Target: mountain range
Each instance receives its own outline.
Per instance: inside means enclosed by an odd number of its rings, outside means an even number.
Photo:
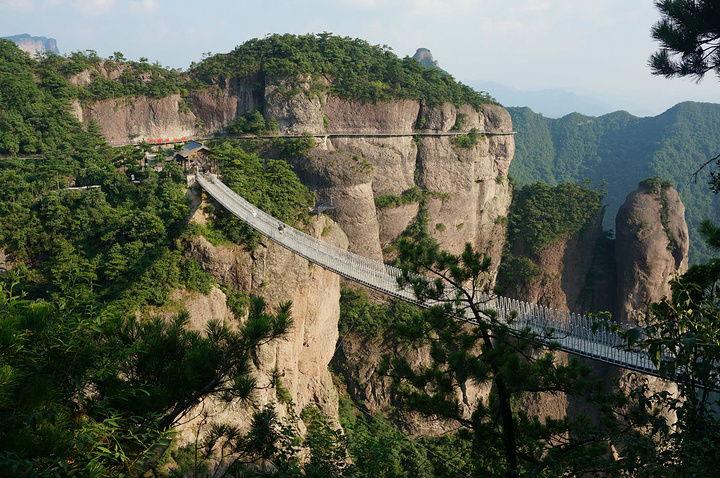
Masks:
[[[691,238],[690,263],[700,263],[712,256],[697,232],[698,226],[703,219],[720,221],[720,200],[708,189],[709,167],[696,174],[703,164],[720,153],[720,104],[687,102],[679,104],[657,116],[640,118],[623,111],[619,111],[597,117],[573,113],[558,119],[548,118],[527,107],[509,108],[516,134],[516,152],[509,171],[520,185],[542,182],[552,185],[589,179],[596,185],[605,183],[607,209],[604,223],[605,229],[615,229],[614,217],[625,196],[634,190],[640,181],[655,175],[672,182],[686,207],[686,217]]]

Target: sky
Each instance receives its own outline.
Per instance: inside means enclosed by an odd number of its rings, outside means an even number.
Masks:
[[[650,0],[258,0],[0,0],[0,37],[24,34],[56,38],[61,54],[92,49],[105,58],[117,51],[133,61],[143,57],[167,67],[187,69],[193,61],[200,62],[206,53],[225,53],[248,40],[274,33],[328,33],[366,40],[373,45],[387,45],[398,57],[412,56],[418,47],[430,48],[435,60],[457,80],[472,86],[484,81],[526,91],[561,89],[602,100],[614,110],[623,109],[638,116],[657,115],[683,100],[720,103],[720,78],[709,74],[699,84],[689,79],[668,79],[652,76],[646,62],[659,45],[650,38],[650,27],[661,18]]]

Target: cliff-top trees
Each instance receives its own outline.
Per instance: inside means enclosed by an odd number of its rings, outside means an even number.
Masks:
[[[302,35],[272,35],[262,39],[252,39],[239,46],[233,52],[208,57],[201,63],[191,65],[191,87],[196,88],[212,84],[223,85],[232,78],[245,78],[257,75],[305,82],[309,79],[312,83],[311,92],[327,91],[336,95],[365,102],[372,102],[395,99],[414,99],[434,105],[448,102],[457,105],[468,104],[479,110],[483,104],[495,102],[488,94],[474,91],[469,87],[457,82],[448,74],[436,68],[425,68],[415,59],[408,57],[401,59],[391,52],[387,46],[370,45],[364,40],[322,33]],[[290,85],[284,88],[289,95],[295,94],[299,91]]]
[[[463,254],[454,255],[440,250],[437,245],[403,240],[399,244],[400,260],[404,270],[433,275],[434,280],[407,274],[404,279],[420,299],[438,300],[440,304],[425,311],[409,325],[398,325],[399,333],[414,346],[423,345],[430,348],[431,364],[410,364],[400,352],[386,361],[387,372],[394,378],[398,393],[407,407],[425,414],[454,422],[472,438],[475,476],[564,476],[611,469],[605,429],[592,425],[585,416],[548,418],[529,415],[518,404],[526,393],[547,399],[551,395],[566,394],[579,400],[595,401],[601,397],[595,385],[587,379],[588,369],[572,357],[567,365],[561,364],[553,354],[553,348],[543,349],[538,336],[527,330],[513,330],[490,309],[482,299],[483,279],[490,262],[467,244]],[[490,386],[488,396],[468,395],[473,386]],[[463,413],[459,397],[464,395],[464,402],[472,408],[469,415]],[[457,319],[469,316],[476,324]]]

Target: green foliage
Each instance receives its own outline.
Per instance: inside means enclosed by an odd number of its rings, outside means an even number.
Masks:
[[[486,137],[478,132],[477,128],[472,128],[470,132],[466,135],[460,135],[451,137],[451,143],[458,147],[465,149],[471,149],[478,144],[480,139],[484,139]]]
[[[199,263],[194,259],[187,259],[181,269],[181,280],[184,286],[189,290],[199,292],[205,295],[210,294],[214,281],[211,275],[204,271]]]
[[[277,152],[277,158],[287,161],[298,158],[307,156],[316,145],[314,137],[304,132],[300,138],[281,138],[273,139],[271,143],[273,147]]]
[[[289,165],[285,161],[272,159],[263,159],[254,154],[246,152],[242,147],[228,141],[215,145],[210,157],[222,164],[224,183],[247,200],[262,210],[282,221],[291,225],[308,219],[313,197],[306,187],[301,184]],[[256,247],[260,238],[259,234],[222,207],[215,210],[216,219],[214,225],[222,230],[224,235],[238,244],[244,244],[251,248]]]
[[[587,187],[570,184],[564,184],[553,187],[540,183],[523,186],[514,196],[509,215],[508,239],[511,250],[521,244],[529,251],[535,254],[564,236],[574,234],[582,230],[601,210],[602,194]]]
[[[522,186],[539,181],[552,185],[568,182],[578,183],[587,177],[597,185],[606,179],[608,195],[604,198],[608,210],[603,224],[606,229],[613,229],[616,213],[628,194],[645,178],[659,175],[674,184],[686,209],[686,216],[690,237],[690,263],[703,263],[713,256],[697,230],[704,219],[720,222],[720,198],[707,188],[703,179],[712,176],[707,170],[697,171],[720,152],[720,105],[683,102],[655,117],[637,118],[625,112],[616,112],[597,118],[574,114],[558,119],[546,118],[526,108],[508,108],[517,132],[515,157],[510,167],[510,172]]]
[[[641,419],[647,433],[627,435],[622,446],[621,461],[625,467],[638,476],[710,476],[716,472],[718,454],[720,450],[720,420],[717,413],[718,401],[716,392],[711,389],[717,385],[720,344],[720,320],[716,289],[717,275],[708,275],[705,266],[694,266],[689,273],[672,281],[672,295],[650,305],[646,320],[636,327],[620,331],[629,347],[647,351],[663,377],[677,384],[678,395],[656,390],[645,377],[636,377],[632,387],[628,409]],[[700,283],[692,282],[700,277]]]
[[[435,68],[427,69],[411,57],[397,58],[387,47],[373,46],[362,40],[335,36],[328,33],[302,35],[271,35],[261,39],[252,39],[237,47],[233,52],[208,57],[202,63],[191,65],[191,88],[198,88],[215,84],[224,85],[227,80],[234,78],[266,77],[299,80],[311,79],[311,91],[323,90],[343,98],[350,98],[365,102],[374,102],[395,99],[407,99],[424,100],[430,107],[449,102],[457,106],[467,103],[479,111],[485,103],[495,102],[487,93],[479,93],[457,82],[447,73]],[[319,81],[322,77],[335,79],[327,88]]]
[[[639,187],[643,187],[649,190],[655,194],[659,194],[664,191],[672,187],[672,183],[668,180],[664,180],[657,175],[643,180],[638,184]]]
[[[229,309],[233,312],[235,319],[239,321],[244,319],[249,309],[250,303],[250,296],[248,292],[231,289],[225,289],[226,297],[226,303]]]
[[[340,422],[348,437],[348,452],[352,458],[354,467],[358,476],[383,478],[384,477],[412,477],[425,478],[446,476],[453,477],[460,470],[470,474],[469,462],[463,460],[467,456],[455,446],[444,444],[452,441],[452,435],[448,438],[414,440],[405,434],[395,429],[392,424],[378,415],[371,416],[368,412],[360,413],[356,416],[350,403],[341,397],[340,402],[351,409]],[[443,473],[444,470],[452,470],[448,473]]]
[[[466,120],[468,115],[464,113],[459,113],[457,115],[455,123],[451,129],[451,130],[456,131],[460,131],[464,129]]]
[[[533,283],[536,279],[542,275],[543,269],[539,268],[529,257],[517,257],[511,253],[505,252],[503,256],[498,275],[498,289],[511,285],[518,290],[522,290],[527,286]]]
[[[271,126],[266,121],[262,113],[259,109],[254,109],[225,126],[225,132],[230,135],[238,135],[255,134],[262,135],[267,133]]]
[[[375,197],[374,201],[376,207],[380,209],[396,207],[410,204],[421,201],[423,194],[419,187],[415,186],[414,187],[403,192],[400,196],[392,195],[384,195]]]
[[[341,289],[340,304],[340,317],[338,327],[341,336],[352,334],[368,337],[377,337],[393,329],[399,324],[408,322],[411,316],[418,312],[416,307],[403,301],[393,301],[383,304],[372,304],[363,289],[352,289],[344,287]]]
[[[395,195],[383,195],[375,197],[374,201],[376,207],[380,209],[396,207],[417,203],[424,203],[429,198],[435,198],[443,200],[446,200],[450,198],[450,194],[441,193],[434,191],[423,191],[417,186],[415,186],[405,191],[399,196]]]
[[[176,94],[186,95],[185,85],[187,78],[177,70],[164,68],[158,64],[149,64],[145,58],[138,62],[126,60],[120,52],[103,61],[94,51],[74,52],[68,57],[51,54],[46,55],[35,67],[43,82],[48,85],[56,96],[68,99],[75,98],[84,103],[119,98],[142,96],[154,98],[160,98]],[[90,82],[84,86],[73,86],[68,79],[82,72],[89,72]],[[109,72],[120,72],[119,77],[113,80],[109,78]]]
[[[646,188],[655,194],[659,195],[661,204],[660,215],[661,223],[669,241],[667,246],[668,250],[673,251],[678,247],[677,240],[674,235],[670,226],[668,214],[668,200],[666,190],[672,187],[672,183],[666,180],[662,180],[658,175],[644,180],[639,183],[639,186]],[[645,221],[642,222],[641,228],[645,225]]]
[[[661,15],[661,19],[652,28],[652,38],[660,42],[661,48],[650,57],[649,63],[653,74],[669,78],[690,76],[700,81],[708,71],[720,72],[720,54],[718,54],[720,29],[714,20],[720,13],[720,8],[717,3],[710,0],[689,1],[679,0],[659,0],[654,3]]]
[[[37,65],[10,40],[0,40],[0,155],[44,155],[48,157],[45,165],[46,173],[66,177],[71,156],[75,162],[81,160],[79,153],[85,158],[96,153],[87,149],[88,146],[100,146],[93,142],[98,138],[92,138],[84,133],[79,122],[73,117],[62,96],[62,88],[48,81],[35,82],[35,77]]]
[[[609,404],[597,385],[588,380],[589,370],[573,358],[567,365],[557,363],[551,351],[543,352],[537,336],[528,329],[512,331],[506,319],[487,309],[480,293],[484,288],[484,277],[491,262],[468,245],[459,256],[439,250],[438,245],[402,240],[399,249],[404,281],[420,300],[435,300],[439,304],[416,315],[410,323],[398,325],[398,333],[409,342],[408,348],[427,347],[432,358],[431,363],[408,363],[406,350],[402,347],[384,361],[382,372],[389,373],[405,407],[433,417],[454,421],[473,442],[469,456],[477,476],[570,476],[603,471],[610,474],[615,472],[614,464],[608,456],[610,432],[617,429],[610,413],[602,425],[592,425],[583,415],[567,416],[558,420],[529,415],[517,406],[517,399],[526,392],[554,394],[561,390],[570,396],[593,403]],[[458,397],[467,382],[490,385],[488,399],[480,398],[474,403],[470,418],[463,411]],[[475,324],[456,319],[460,315],[470,315]],[[557,437],[573,437],[568,440]]]
[[[212,321],[203,333],[187,330],[188,315],[184,311],[169,320],[158,318],[140,319],[134,314],[122,315],[105,310],[78,284],[48,301],[29,301],[16,293],[22,282],[16,274],[6,274],[0,280],[0,353],[2,358],[0,394],[0,475],[41,476],[98,474],[109,476],[144,472],[165,448],[167,430],[208,395],[219,394],[227,400],[248,398],[254,384],[249,374],[249,360],[255,347],[283,334],[290,327],[289,304],[282,305],[276,315],[267,313],[262,299],[254,299],[247,322],[239,327]]]

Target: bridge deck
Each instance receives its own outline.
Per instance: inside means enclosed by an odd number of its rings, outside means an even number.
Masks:
[[[311,262],[351,280],[396,298],[427,308],[434,304],[419,301],[410,290],[400,287],[397,280],[402,272],[396,268],[352,253],[314,238],[272,217],[243,199],[213,175],[204,176],[197,172],[196,181],[216,200],[237,217],[266,237]],[[498,296],[486,296],[487,309],[495,309],[500,317],[506,319],[511,327],[521,330],[527,327],[540,334],[550,332],[552,341],[558,344],[563,351],[621,367],[657,376],[658,372],[646,353],[623,348],[623,341],[618,335],[603,329],[593,333],[593,319],[587,316],[568,313]],[[517,317],[510,322],[511,311],[517,312]],[[475,323],[474,317],[467,317],[468,321]]]

